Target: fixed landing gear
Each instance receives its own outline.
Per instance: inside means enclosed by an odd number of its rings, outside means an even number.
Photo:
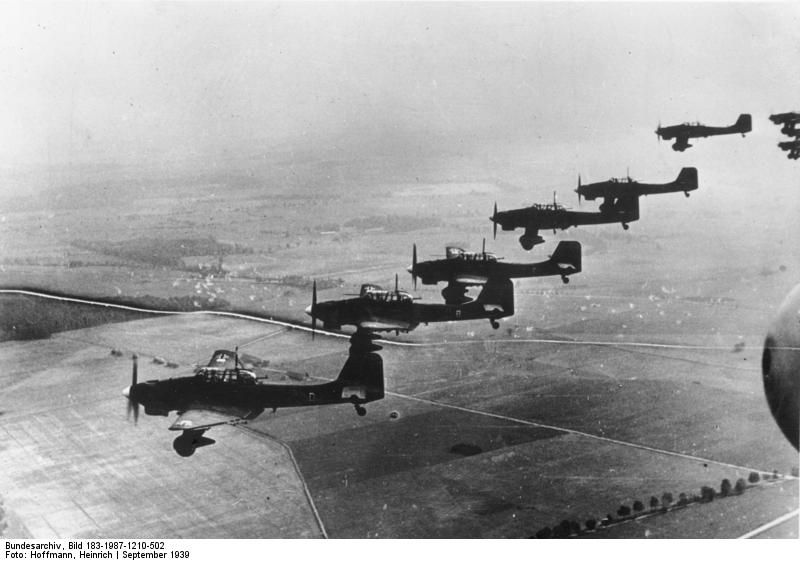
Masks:
[[[382,347],[373,342],[379,337],[374,332],[360,328],[358,328],[356,332],[350,337],[350,354],[356,354],[374,352],[382,349]]]
[[[351,396],[350,400],[353,405],[358,416],[362,417],[366,415],[367,411],[361,404],[356,396]]]
[[[189,457],[193,455],[197,448],[215,443],[214,440],[203,436],[205,431],[193,431],[185,431],[173,441],[173,449],[182,457]]]
[[[531,250],[534,246],[534,242],[533,238],[524,235],[519,238],[519,241],[523,249],[527,251]]]
[[[450,305],[462,305],[472,300],[466,296],[467,289],[462,285],[453,284],[455,285],[448,284],[441,292],[442,295],[446,303]]]
[[[499,328],[499,324],[495,319],[491,319],[490,322],[491,325],[493,329],[497,330]]]

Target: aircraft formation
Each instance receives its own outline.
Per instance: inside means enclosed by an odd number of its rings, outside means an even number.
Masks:
[[[495,238],[498,224],[506,231],[522,228],[524,232],[519,241],[523,249],[528,250],[545,241],[538,232],[543,230],[565,229],[582,225],[620,223],[626,231],[629,227],[629,223],[639,219],[639,198],[644,195],[677,192],[683,192],[688,196],[690,191],[698,189],[698,176],[696,168],[688,167],[682,169],[675,181],[662,184],[641,183],[628,177],[621,179],[613,178],[606,181],[582,185],[580,175],[576,191],[580,202],[582,198],[587,200],[604,199],[597,212],[573,211],[565,208],[554,200],[553,204],[537,204],[527,207],[498,212],[496,203],[491,218]]]
[[[770,115],[770,120],[777,125],[782,125],[780,132],[793,140],[783,141],[777,144],[780,149],[787,152],[787,158],[796,160],[800,158],[800,113],[796,112],[788,112]]]
[[[345,326],[356,327],[350,339],[349,356],[336,380],[323,383],[283,384],[266,383],[251,365],[241,362],[237,351],[216,350],[207,366],[198,368],[193,376],[138,383],[135,356],[131,384],[122,392],[128,400],[128,409],[136,421],[142,404],[146,414],[166,416],[176,410],[179,418],[168,428],[183,433],[174,440],[173,447],[180,456],[191,456],[197,448],[214,443],[203,434],[216,425],[244,423],[255,418],[267,409],[351,403],[359,416],[366,414],[364,404],[384,398],[383,363],[375,340],[379,332],[410,332],[422,324],[487,319],[495,330],[500,327],[498,320],[514,315],[514,279],[558,275],[564,284],[569,282],[569,276],[582,272],[581,244],[576,241],[561,241],[547,260],[536,263],[509,263],[486,251],[485,238],[481,252],[469,252],[454,246],[447,246],[445,258],[419,262],[417,256],[417,245],[413,245],[411,266],[407,268],[416,289],[417,280],[429,285],[447,283],[441,292],[443,303],[421,303],[409,292],[401,289],[396,275],[394,291],[367,282],[350,298],[318,302],[316,281],[313,285],[311,305],[304,311],[311,316],[312,338],[319,319],[325,329],[338,330]],[[673,181],[665,183],[640,182],[628,177],[584,184],[579,174],[576,192],[580,201],[602,200],[596,212],[571,211],[554,201],[500,212],[495,204],[491,219],[495,239],[498,225],[505,231],[525,229],[518,242],[526,252],[546,240],[538,232],[588,225],[618,223],[627,231],[630,222],[639,221],[639,199],[643,196],[682,192],[687,196],[699,187],[697,167],[683,167]],[[731,127],[709,127],[693,123],[659,128],[655,131],[660,138],[676,140],[673,149],[681,152],[690,147],[688,138],[751,132],[751,116],[743,113]],[[774,123],[784,125],[783,133],[795,138],[788,156],[797,160],[800,114],[786,113],[770,116]],[[481,287],[477,297],[468,296],[469,287]]]

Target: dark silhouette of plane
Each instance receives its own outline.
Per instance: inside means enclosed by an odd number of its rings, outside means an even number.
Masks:
[[[416,243],[413,247],[412,266],[407,269],[412,275],[415,288],[418,277],[424,284],[437,284],[445,281],[449,285],[442,290],[442,294],[447,304],[460,304],[468,301],[466,294],[467,287],[485,285],[491,279],[508,279],[559,275],[565,284],[569,282],[568,276],[581,271],[581,244],[575,241],[563,241],[559,243],[554,253],[547,261],[527,264],[501,262],[494,254],[486,252],[484,239],[482,252],[467,252],[460,248],[450,246],[446,248],[446,258],[442,259],[418,262]]]
[[[494,223],[493,232],[495,239],[498,223],[503,230],[509,231],[519,228],[524,228],[525,232],[519,239],[522,249],[529,250],[539,244],[544,243],[544,239],[538,234],[539,230],[560,229],[564,230],[570,227],[582,225],[618,223],[622,224],[623,229],[628,230],[628,223],[639,219],[639,200],[637,195],[627,195],[615,199],[612,203],[603,205],[600,212],[584,212],[568,210],[554,200],[553,204],[535,204],[528,207],[499,212],[495,203],[493,215],[489,219]]]
[[[358,416],[366,415],[363,404],[384,398],[383,359],[373,351],[381,348],[371,343],[372,334],[357,331],[351,339],[350,354],[336,380],[319,384],[268,384],[259,379],[253,371],[242,367],[236,351],[216,350],[207,366],[196,368],[195,375],[138,383],[137,378],[137,359],[135,354],[131,385],[123,390],[123,395],[128,398],[128,410],[138,422],[140,404],[144,406],[145,414],[166,416],[172,411],[178,411],[178,417],[168,430],[183,431],[173,442],[173,449],[183,457],[191,456],[198,447],[214,444],[215,440],[202,436],[209,428],[220,425],[237,425],[256,418],[266,409],[348,403],[354,405]]]
[[[783,142],[779,142],[778,146],[780,149],[788,152],[787,157],[791,159],[797,160],[800,156],[800,139],[795,139],[795,140]]]
[[[385,290],[376,285],[368,284],[362,285],[359,295],[354,298],[317,303],[316,285],[314,282],[312,304],[304,311],[312,317],[312,329],[316,329],[316,322],[319,318],[326,329],[339,329],[344,325],[351,325],[363,330],[374,332],[381,331],[410,332],[422,323],[426,325],[430,323],[482,319],[488,319],[495,330],[499,327],[498,319],[514,315],[514,297],[513,284],[508,278],[492,278],[488,280],[478,297],[458,304],[423,304],[414,302],[415,298],[407,292],[397,289],[397,277],[395,291]]]
[[[784,125],[781,129],[781,133],[791,136],[797,136],[797,125],[800,124],[800,113],[796,112],[787,112],[783,113],[775,114],[769,116],[769,118],[775,125]]]
[[[720,127],[708,126],[698,123],[685,123],[671,126],[663,127],[659,124],[655,132],[659,137],[665,140],[675,139],[676,141],[672,146],[673,150],[682,152],[693,145],[688,143],[689,138],[697,138],[740,133],[744,136],[746,132],[751,132],[752,128],[752,119],[750,114],[741,114],[734,125],[726,127]]]
[[[797,450],[799,446],[800,420],[800,324],[797,319],[800,314],[800,285],[797,285],[789,294],[779,308],[777,316],[769,329],[765,340],[762,358],[762,373],[765,393],[769,407],[775,420],[786,437]]]
[[[605,206],[610,204],[612,208],[618,198],[666,193],[678,192],[683,191],[688,198],[689,192],[698,189],[698,178],[697,169],[693,167],[683,167],[676,180],[668,183],[658,184],[641,183],[628,177],[621,179],[613,178],[607,181],[586,184],[582,184],[579,176],[577,189],[575,191],[578,195],[580,202],[581,198],[592,201],[599,197],[603,198],[604,202],[599,206],[602,212]]]

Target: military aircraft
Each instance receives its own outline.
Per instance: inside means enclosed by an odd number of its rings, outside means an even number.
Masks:
[[[574,191],[578,194],[579,202],[582,198],[592,201],[601,196],[604,200],[599,209],[603,211],[605,205],[614,205],[615,200],[632,195],[639,196],[683,191],[688,198],[689,192],[698,189],[698,176],[696,167],[683,167],[679,173],[676,180],[668,183],[658,184],[641,183],[628,177],[621,179],[613,178],[607,181],[587,184],[581,184],[581,177],[578,178],[578,188]]]
[[[381,357],[373,351],[381,348],[371,343],[372,334],[357,331],[351,339],[350,354],[336,380],[319,384],[268,384],[240,364],[237,351],[216,350],[207,366],[197,368],[193,376],[137,382],[137,359],[134,354],[131,385],[123,390],[123,394],[128,400],[128,411],[138,422],[139,406],[143,404],[146,415],[166,416],[172,411],[177,411],[178,417],[168,430],[183,431],[173,442],[173,447],[180,456],[189,457],[199,448],[216,442],[202,435],[209,429],[219,425],[236,425],[256,418],[266,409],[348,403],[353,405],[359,417],[367,414],[363,404],[384,398],[383,366]]]
[[[795,139],[795,140],[777,143],[780,149],[788,152],[787,158],[796,160],[800,158],[800,139]]]
[[[488,319],[494,329],[499,328],[498,319],[514,315],[514,296],[513,283],[507,278],[490,278],[478,296],[458,304],[424,304],[414,302],[415,298],[407,292],[398,289],[396,276],[395,290],[391,291],[372,284],[364,284],[355,298],[323,302],[317,303],[316,282],[313,286],[312,304],[304,311],[312,317],[312,329],[316,329],[316,322],[319,318],[326,329],[339,329],[344,325],[351,325],[363,330],[374,332],[382,331],[409,332],[415,329],[419,324],[480,319]]]
[[[624,230],[628,230],[628,223],[639,219],[639,198],[634,195],[627,195],[618,198],[601,208],[601,212],[584,212],[568,210],[554,200],[553,204],[535,204],[528,207],[499,212],[495,203],[493,215],[489,219],[494,223],[493,232],[495,239],[498,224],[506,231],[522,228],[526,230],[519,240],[523,249],[529,250],[538,244],[544,243],[544,239],[538,234],[539,230],[553,229],[554,234],[556,229],[564,230],[573,226],[596,224],[621,223]]]
[[[750,114],[741,114],[733,126],[721,127],[708,126],[698,123],[685,123],[671,126],[663,127],[659,124],[655,132],[659,137],[665,140],[675,139],[676,141],[672,146],[673,150],[682,152],[693,145],[688,143],[689,138],[697,138],[740,133],[744,136],[746,132],[751,132],[752,128],[752,119]]]
[[[769,118],[775,125],[781,124],[784,126],[780,131],[784,134],[790,134],[800,122],[800,113],[796,112],[785,112],[787,113],[782,113],[770,115]]]
[[[575,241],[563,241],[559,243],[551,257],[546,261],[528,264],[508,263],[501,262],[494,254],[485,252],[485,238],[481,252],[467,252],[460,248],[451,246],[446,247],[446,259],[417,262],[417,246],[413,245],[412,264],[407,270],[412,274],[415,289],[418,277],[424,284],[437,284],[445,281],[449,285],[442,290],[442,294],[447,304],[459,304],[467,302],[466,287],[484,285],[492,278],[503,279],[520,278],[559,275],[565,284],[569,282],[568,276],[581,271],[581,244]]]
[[[798,437],[800,430],[800,321],[800,285],[796,285],[779,308],[776,318],[770,327],[765,340],[762,361],[762,373],[765,392],[769,407],[775,420],[786,437],[797,450],[800,445]]]

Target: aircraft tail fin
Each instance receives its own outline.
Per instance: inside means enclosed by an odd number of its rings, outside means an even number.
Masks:
[[[476,302],[483,305],[484,309],[488,310],[492,309],[498,312],[498,317],[506,317],[514,314],[514,288],[513,283],[510,279],[502,278],[490,278],[478,296]]]
[[[342,384],[343,388],[350,388],[358,393],[358,396],[364,403],[384,398],[384,375],[382,357],[374,352],[355,351],[351,349],[350,355],[344,365],[336,381]]]
[[[696,190],[698,187],[698,172],[696,167],[683,167],[681,170],[676,180],[676,184],[686,191]]]
[[[750,114],[740,114],[734,126],[737,130],[737,132],[744,133],[752,131],[752,118]]]
[[[550,258],[550,261],[561,267],[566,271],[568,270],[567,274],[572,274],[581,272],[582,268],[582,259],[581,246],[580,242],[574,241],[561,241]]]

